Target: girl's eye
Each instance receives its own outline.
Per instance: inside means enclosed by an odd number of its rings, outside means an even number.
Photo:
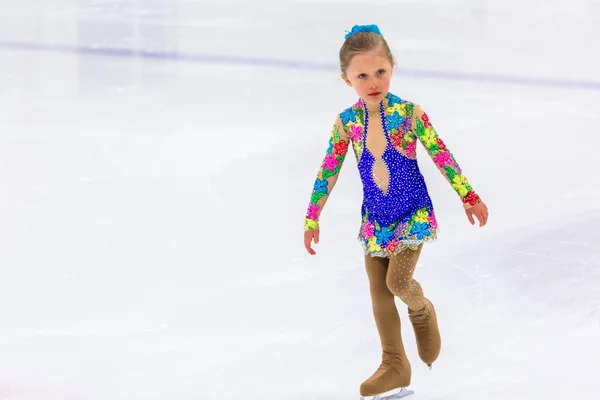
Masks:
[[[360,78],[358,79],[362,79],[366,78],[366,74],[363,73],[358,76]]]
[[[382,75],[386,72],[385,71],[384,69],[380,69],[377,73],[379,74],[377,75]]]

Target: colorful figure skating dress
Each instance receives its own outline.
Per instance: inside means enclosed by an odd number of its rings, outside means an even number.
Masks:
[[[406,248],[414,249],[423,242],[436,239],[438,230],[434,209],[424,178],[418,166],[416,147],[418,142],[422,143],[432,160],[459,196],[467,209],[481,201],[465,177],[454,157],[440,138],[426,115],[419,106],[389,93],[380,104],[380,117],[387,145],[381,156],[375,157],[366,145],[369,132],[369,112],[363,100],[359,100],[356,104],[339,114],[333,127],[325,157],[317,175],[304,223],[305,230],[318,229],[319,216],[335,184],[349,147],[353,148],[363,187],[363,199],[361,209],[362,220],[358,236],[365,254],[389,258]]]

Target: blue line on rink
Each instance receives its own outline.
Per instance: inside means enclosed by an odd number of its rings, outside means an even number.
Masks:
[[[21,51],[41,51],[57,53],[65,53],[127,58],[136,58],[153,60],[171,60],[181,62],[223,64],[246,66],[254,66],[287,69],[333,71],[339,71],[338,65],[308,62],[262,58],[237,57],[175,52],[168,52],[87,46],[76,46],[22,42],[0,41],[0,48]],[[594,90],[600,90],[600,82],[528,77],[520,77],[504,75],[490,74],[464,73],[452,71],[440,71],[417,69],[397,68],[395,73],[407,76],[433,79],[491,83],[573,89]]]

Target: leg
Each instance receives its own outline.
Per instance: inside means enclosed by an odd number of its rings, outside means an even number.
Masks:
[[[372,309],[382,346],[394,346],[398,337],[400,337],[400,321],[398,311],[396,307],[394,296],[387,287],[386,278],[388,271],[388,259],[377,257],[365,256],[365,264],[369,280]]]
[[[367,255],[364,260],[369,280],[373,312],[382,347],[382,363],[375,373],[361,385],[360,391],[362,396],[371,396],[409,385],[411,376],[411,368],[407,358],[401,336],[401,328],[399,315],[396,307],[394,295],[389,290],[386,283],[389,259],[374,257]]]
[[[414,329],[420,358],[430,367],[439,355],[441,348],[441,342],[435,310],[432,303],[425,297],[421,286],[413,277],[414,271],[416,267],[423,245],[420,245],[417,250],[406,249],[390,260],[389,267],[389,271],[386,279],[386,283],[389,289],[393,294],[401,299],[408,307],[410,319]]]
[[[425,305],[425,297],[421,286],[417,281],[412,278],[423,246],[422,244],[417,250],[406,249],[399,253],[390,260],[389,269],[386,279],[386,284],[390,291],[404,302],[408,306],[409,310],[421,310]]]

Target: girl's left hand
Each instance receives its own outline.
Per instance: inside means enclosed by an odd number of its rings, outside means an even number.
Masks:
[[[488,208],[483,201],[474,206],[465,210],[465,211],[470,222],[473,226],[475,223],[474,216],[478,219],[480,228],[481,227],[485,226],[487,222],[489,213]]]

